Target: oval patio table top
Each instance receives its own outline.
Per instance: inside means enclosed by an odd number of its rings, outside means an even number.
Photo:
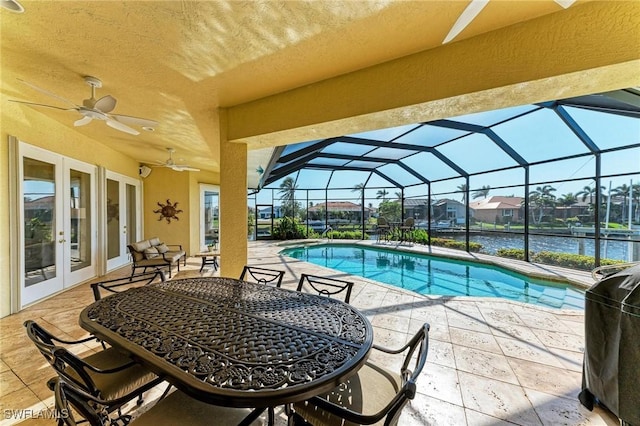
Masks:
[[[238,407],[266,407],[304,400],[334,388],[342,380],[357,371],[365,362],[372,345],[373,333],[371,324],[363,314],[348,304],[324,297],[226,278],[202,277],[175,280],[130,289],[95,302],[83,310],[80,316],[80,326],[116,347],[127,351],[137,360],[185,392],[199,399],[213,404]]]

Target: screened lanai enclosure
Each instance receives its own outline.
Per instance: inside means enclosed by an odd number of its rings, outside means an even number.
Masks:
[[[290,227],[293,219],[304,237],[326,237],[331,233],[342,237],[368,239],[376,238],[378,219],[382,217],[392,224],[412,219],[413,244],[452,245],[466,251],[476,251],[540,262],[570,254],[590,267],[617,261],[625,262],[640,261],[640,87],[623,90],[478,113],[434,121],[298,143],[278,149],[264,171],[259,189],[249,195],[250,216],[249,231],[253,238],[283,238],[283,220]]]

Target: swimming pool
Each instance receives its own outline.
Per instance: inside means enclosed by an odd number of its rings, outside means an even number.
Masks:
[[[281,254],[350,274],[360,276],[426,295],[497,297],[554,308],[584,309],[584,292],[568,284],[552,282],[530,277],[495,266],[472,262],[378,248],[339,244],[324,244],[311,246],[289,248],[282,251]]]

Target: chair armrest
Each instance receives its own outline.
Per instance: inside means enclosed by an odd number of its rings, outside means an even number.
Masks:
[[[164,244],[168,247],[177,247],[180,249],[178,250],[183,250],[181,244]]]

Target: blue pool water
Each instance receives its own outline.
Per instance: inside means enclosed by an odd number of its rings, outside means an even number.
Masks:
[[[426,295],[496,297],[519,301],[553,308],[584,309],[584,292],[568,284],[551,282],[525,276],[499,267],[477,263],[385,249],[352,245],[335,245],[327,244],[285,249],[281,254],[315,264],[399,287]]]

